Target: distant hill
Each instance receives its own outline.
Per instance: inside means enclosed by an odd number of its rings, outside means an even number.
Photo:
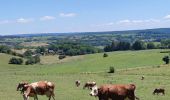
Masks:
[[[46,33],[28,34],[21,34],[15,35],[1,36],[0,39],[0,44],[2,44],[13,45],[17,43],[28,42],[40,42],[50,44],[48,43],[53,43],[74,42],[90,45],[95,46],[104,46],[108,45],[114,41],[124,41],[132,43],[137,40],[140,40],[148,42],[150,41],[155,42],[160,42],[161,40],[170,39],[170,28],[155,28],[157,29],[152,29],[134,30],[116,31],[95,32],[81,32],[63,33]]]
[[[153,29],[149,29],[137,30],[131,30],[117,31],[110,31],[96,32],[78,32],[64,33],[39,33],[25,34],[7,35],[10,36],[16,36],[25,37],[29,37],[44,36],[50,36],[65,35],[74,35],[72,34],[77,35],[82,35],[86,34],[84,35],[89,34],[131,34],[146,33],[146,34],[153,33],[160,33],[165,34],[170,33],[170,28],[157,28]]]

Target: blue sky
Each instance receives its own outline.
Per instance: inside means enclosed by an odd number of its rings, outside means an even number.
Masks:
[[[54,32],[58,33],[72,32],[107,31],[128,30],[137,29],[141,29],[170,27],[170,0],[0,0],[0,35],[14,34],[37,33],[50,33]]]

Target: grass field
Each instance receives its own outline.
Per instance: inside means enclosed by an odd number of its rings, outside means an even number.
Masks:
[[[54,57],[46,57],[41,58],[49,63],[44,63],[40,65],[28,65],[30,66],[22,65],[9,65],[8,62],[11,56],[4,54],[0,54],[0,80],[1,78],[0,85],[0,100],[23,100],[22,95],[16,91],[16,85],[21,81],[36,82],[34,81],[44,80],[53,81],[56,86],[55,92],[56,96],[56,100],[97,100],[97,98],[89,96],[89,90],[82,90],[83,83],[87,81],[96,81],[98,85],[104,84],[108,84],[110,83],[115,84],[135,83],[137,87],[136,91],[136,95],[142,100],[170,100],[170,66],[166,65],[167,66],[163,65],[162,57],[167,54],[159,52],[163,50],[146,50],[142,51],[126,51],[112,52],[108,53],[109,57],[104,58],[102,53],[97,54],[87,55],[75,58],[69,58],[69,60],[61,61],[63,63],[55,63]],[[165,88],[166,95],[162,96],[152,95],[153,89],[157,87],[161,87]],[[110,66],[114,66],[117,73],[111,74],[106,73]],[[74,81],[78,79],[81,80],[81,85],[79,88],[75,87]],[[47,100],[46,96],[39,96],[39,100]],[[145,80],[139,80],[143,74],[145,76]],[[34,98],[29,98],[32,100]]]

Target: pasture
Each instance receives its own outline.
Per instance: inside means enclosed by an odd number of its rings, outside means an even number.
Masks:
[[[23,100],[22,95],[16,89],[18,82],[23,81],[33,82],[41,80],[46,80],[54,82],[56,86],[55,91],[56,96],[56,100],[97,100],[97,98],[89,96],[89,90],[83,90],[83,84],[87,81],[95,81],[98,85],[111,83],[116,84],[135,83],[137,87],[136,91],[136,95],[142,100],[170,100],[170,66],[166,65],[163,65],[162,57],[168,54],[159,52],[163,50],[146,50],[142,51],[124,51],[112,52],[108,53],[109,57],[103,58],[103,53],[82,56],[64,61],[61,61],[61,63],[57,63],[53,61],[49,62],[52,57],[43,58],[49,60],[48,64],[44,63],[44,64],[31,65],[25,66],[27,65],[9,65],[8,62],[11,56],[4,54],[0,54],[0,80],[1,78],[0,85],[0,100]],[[161,87],[165,88],[165,96],[152,95],[153,90],[157,87]],[[110,66],[114,66],[117,72],[113,74],[107,74]],[[74,83],[76,79],[81,80],[81,87],[76,87]],[[40,100],[47,100],[46,96],[38,96]],[[146,76],[144,80],[140,80],[142,75]],[[34,99],[30,98],[32,100]]]

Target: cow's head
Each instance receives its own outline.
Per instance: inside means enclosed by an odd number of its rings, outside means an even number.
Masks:
[[[92,87],[91,90],[90,95],[93,96],[97,96],[98,94],[98,87],[96,86]]]
[[[19,83],[17,87],[17,91],[22,91],[22,90],[26,84],[27,85],[29,84],[26,82],[22,82],[20,83]]]

